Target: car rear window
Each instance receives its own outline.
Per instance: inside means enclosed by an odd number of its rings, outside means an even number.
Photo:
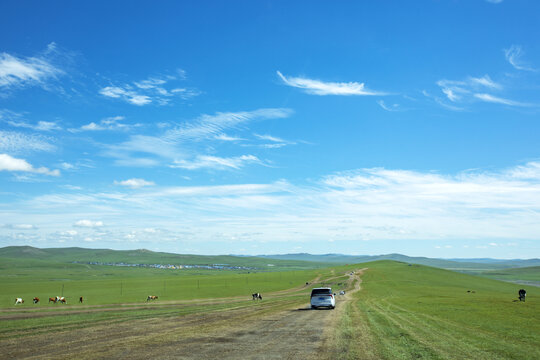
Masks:
[[[311,296],[318,295],[325,295],[332,294],[332,293],[331,289],[313,289],[311,295]]]

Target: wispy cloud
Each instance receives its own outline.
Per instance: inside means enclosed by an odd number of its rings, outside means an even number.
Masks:
[[[244,155],[236,157],[228,157],[228,158],[204,155],[198,155],[194,160],[176,160],[171,167],[187,169],[188,170],[196,170],[205,168],[217,170],[230,169],[239,169],[250,163],[262,163],[256,156],[250,155]]]
[[[267,135],[254,134],[254,135],[257,139],[265,141],[267,143],[257,145],[257,146],[269,149],[275,148],[279,148],[284,147],[288,145],[294,145],[297,143],[293,141],[290,141],[277,137],[270,135],[265,134]]]
[[[154,182],[145,180],[137,178],[133,178],[131,179],[120,181],[115,181],[114,184],[117,185],[133,188],[135,189],[147,186],[154,186],[155,184]]]
[[[45,87],[47,81],[54,79],[65,73],[51,63],[45,53],[32,57],[18,57],[4,52],[0,54],[0,89],[7,91],[16,88],[20,88],[28,86],[40,86]]]
[[[231,136],[223,133],[219,134],[214,136],[216,137],[213,137],[217,140],[226,141],[236,142],[237,141],[241,141],[246,140],[240,137]]]
[[[524,103],[511,100],[499,97],[494,96],[489,94],[481,93],[476,93],[478,94],[474,94],[475,98],[479,99],[486,102],[502,104],[511,106],[526,107],[532,106],[532,104]]]
[[[186,123],[166,132],[165,138],[176,141],[183,141],[188,140],[193,141],[197,141],[214,138],[229,129],[233,129],[246,124],[252,121],[286,118],[292,115],[293,111],[287,108],[263,108],[252,111],[232,112],[219,112],[213,115],[203,115],[191,122]]]
[[[487,2],[491,3],[498,4],[503,2],[503,0],[484,0]]]
[[[507,61],[515,68],[519,70],[532,71],[538,71],[530,66],[527,62],[523,60],[524,53],[520,45],[513,45],[509,48],[504,50],[505,56]]]
[[[119,131],[117,130],[123,131],[131,129],[131,128],[141,126],[138,124],[132,125],[121,122],[126,118],[123,116],[112,116],[114,117],[109,117],[102,119],[98,122],[91,122],[82,126],[77,129],[70,129],[71,132],[90,131],[99,131],[112,130]]]
[[[445,94],[448,99],[453,102],[458,102],[469,96],[474,92],[480,89],[484,89],[497,90],[502,89],[501,85],[493,81],[487,74],[482,77],[477,78],[475,77],[468,77],[467,79],[458,81],[445,79],[437,81],[437,85],[441,87],[441,91]]]
[[[442,92],[452,104],[465,104],[480,100],[480,101],[518,107],[534,106],[532,104],[508,99],[486,92],[502,92],[504,89],[502,85],[492,80],[487,74],[482,77],[468,77],[467,79],[458,81],[452,80],[439,80],[436,84],[440,87]],[[460,107],[453,109],[454,105],[447,104],[437,97],[433,97],[441,105],[452,110],[464,110]]]
[[[45,175],[54,176],[60,176],[60,170],[51,170],[45,167],[36,168],[26,161],[27,160],[12,157],[7,154],[0,154],[0,171],[21,172],[41,174]]]
[[[318,80],[300,77],[288,77],[284,75],[279,71],[277,71],[277,75],[286,85],[302,89],[308,94],[319,95],[339,95],[348,96],[355,95],[359,96],[382,95],[386,95],[386,93],[366,89],[365,84],[356,82],[349,82],[345,83],[341,82],[325,82]]]
[[[24,119],[23,114],[11,111],[4,109],[0,109],[0,119],[9,125],[13,127],[30,129],[37,131],[45,131],[62,130],[61,126],[59,126],[57,122],[41,121],[36,122],[38,123],[31,123]]]
[[[200,91],[196,89],[180,87],[172,87],[168,85],[168,82],[182,80],[186,77],[182,69],[174,75],[170,75],[158,77],[151,77],[147,79],[130,83],[117,85],[113,85],[101,88],[98,92],[103,96],[122,100],[131,104],[141,106],[150,104],[161,105],[166,105],[170,103],[172,99],[179,98],[185,100],[200,95]]]
[[[181,124],[171,129],[167,129],[163,133],[152,136],[148,135],[132,135],[127,141],[117,144],[105,145],[101,155],[116,158],[116,165],[143,166],[154,166],[165,163],[172,166],[191,170],[207,168],[221,169],[241,167],[247,162],[258,163],[253,159],[240,157],[234,158],[209,155],[207,150],[208,143],[219,141],[239,141],[244,139],[224,135],[226,131],[232,129],[243,130],[250,122],[291,117],[293,110],[285,108],[263,108],[251,111],[217,113],[213,115],[204,114],[193,120]],[[204,146],[204,150],[199,149]]]
[[[382,108],[387,111],[392,112],[401,111],[399,104],[393,103],[395,104],[389,105],[388,105],[382,100],[378,100],[377,102],[381,108]]]
[[[45,151],[49,152],[55,150],[56,146],[52,144],[52,140],[43,136],[35,134],[27,134],[19,132],[7,131],[0,131],[0,151],[18,154],[39,151]]]

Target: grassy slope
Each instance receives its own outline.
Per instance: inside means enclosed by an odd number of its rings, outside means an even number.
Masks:
[[[419,358],[440,359],[501,359],[518,358],[527,359],[540,358],[540,289],[528,287],[528,298],[526,303],[516,302],[518,286],[493,280],[416,265],[383,261],[365,264],[368,269],[363,276],[363,290],[357,293],[357,299],[347,310],[346,315],[353,320],[347,325],[342,323],[343,333],[357,334],[350,353],[360,352],[359,344],[369,342],[371,351],[361,357],[370,358],[403,359]]]

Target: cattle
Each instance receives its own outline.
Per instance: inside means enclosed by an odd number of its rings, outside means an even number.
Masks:
[[[67,304],[67,302],[65,298],[66,297],[57,297],[56,301],[64,304]]]
[[[521,288],[518,292],[519,300],[521,301],[525,301],[526,294],[526,290],[522,289]]]
[[[81,296],[80,295],[79,302],[80,303],[82,304],[83,302],[83,297]]]
[[[158,296],[153,295],[149,295],[147,298],[146,302],[147,300],[147,302],[153,300],[151,301],[156,300],[158,299]]]
[[[33,299],[33,303],[35,304],[39,303],[40,299],[38,297],[34,297]]]
[[[259,293],[253,293],[252,296],[252,300],[262,300],[262,295]]]
[[[15,301],[15,305],[19,304],[23,304],[24,302],[25,301],[21,298],[16,298]]]
[[[49,297],[49,302],[48,300],[49,304],[51,302],[55,303],[58,301],[56,300],[58,299]]]

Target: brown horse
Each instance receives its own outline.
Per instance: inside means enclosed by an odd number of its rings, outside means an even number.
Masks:
[[[49,302],[48,300],[49,304],[51,302],[55,303],[58,301],[56,300],[58,299],[49,297]]]
[[[40,299],[38,297],[34,297],[33,299],[33,303],[35,304],[39,303]]]
[[[79,302],[80,303],[82,304],[83,302],[83,297],[81,296],[80,295]]]

